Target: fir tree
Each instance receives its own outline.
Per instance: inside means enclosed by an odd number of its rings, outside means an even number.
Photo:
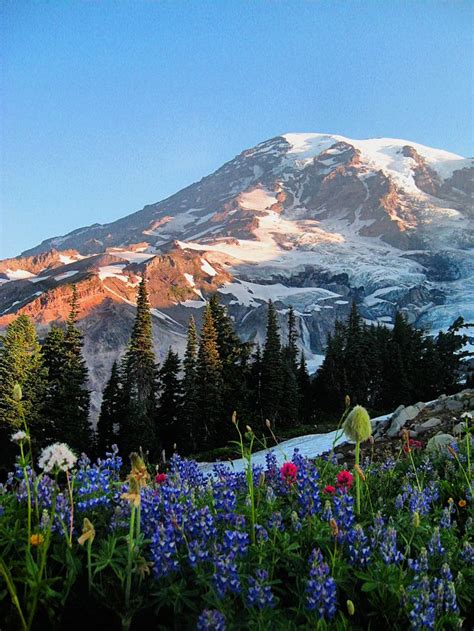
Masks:
[[[44,367],[42,354],[35,328],[26,315],[21,315],[8,326],[0,348],[0,413],[1,423],[13,427],[20,425],[23,413],[32,431],[41,418],[43,401],[45,393],[45,380],[46,372]],[[15,400],[13,396],[13,389],[16,383],[22,387],[22,398],[21,403]]]
[[[159,372],[159,376],[160,392],[158,410],[158,416],[160,424],[160,431],[161,443],[167,453],[171,453],[175,443],[181,448],[181,442],[186,447],[181,418],[181,408],[182,398],[181,383],[178,376],[180,371],[181,365],[178,355],[170,347],[167,355]]]
[[[120,428],[119,433],[121,449],[126,453],[138,450],[142,448],[156,455],[158,448],[158,439],[155,416],[156,410],[156,384],[157,372],[153,345],[152,326],[152,319],[145,278],[143,275],[139,285],[137,299],[137,309],[133,328],[128,346],[121,365],[122,377],[122,408],[120,412]]]
[[[262,359],[261,386],[261,401],[262,411],[264,418],[274,422],[280,419],[280,408],[282,397],[283,378],[282,363],[281,345],[276,313],[273,303],[269,299],[268,306],[267,325],[266,336]]]
[[[203,322],[199,346],[197,370],[198,392],[198,401],[200,420],[200,432],[196,437],[199,448],[204,446],[208,448],[216,446],[221,431],[225,422],[223,418],[223,392],[222,365],[217,344],[217,334],[210,305],[208,303],[204,309]]]
[[[62,440],[78,452],[89,451],[92,443],[92,431],[89,421],[90,394],[87,386],[88,378],[88,371],[82,354],[83,338],[76,325],[78,313],[77,287],[73,286],[70,304],[70,310],[64,333],[54,326],[45,341],[44,352],[45,363],[48,369],[48,383],[46,401],[46,415],[51,424],[51,439]]]
[[[191,453],[196,449],[196,437],[199,430],[199,411],[198,402],[197,367],[198,337],[194,318],[191,316],[188,324],[187,341],[186,349],[183,363],[182,400],[182,407],[181,411],[183,432],[182,440],[185,453]]]
[[[298,370],[298,387],[299,395],[298,416],[300,423],[309,423],[311,418],[312,412],[311,389],[311,382],[305,358],[303,350],[301,352]]]
[[[114,361],[109,380],[104,390],[99,418],[97,426],[97,449],[99,457],[103,457],[105,453],[111,450],[112,445],[116,444],[118,440],[118,434],[116,430],[119,423],[119,417],[121,401],[121,395],[119,369],[116,361]]]
[[[7,467],[13,464],[13,453],[9,435],[17,428],[23,426],[24,419],[28,424],[30,434],[36,442],[42,444],[44,432],[44,402],[46,382],[46,372],[40,347],[34,326],[26,315],[21,315],[8,325],[5,336],[1,338],[0,357],[0,462],[3,466]],[[21,385],[22,395],[21,401],[16,400],[13,392],[16,384]]]
[[[287,343],[282,352],[282,381],[283,395],[281,400],[280,411],[282,423],[288,426],[295,425],[298,419],[299,398],[298,383],[298,366],[297,362],[298,358],[297,338],[296,323],[293,308],[290,306],[288,313],[288,326]]]

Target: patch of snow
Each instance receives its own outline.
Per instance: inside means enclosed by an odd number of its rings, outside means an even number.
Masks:
[[[34,277],[35,275],[30,272],[26,270],[21,269],[13,270],[8,269],[4,272],[5,274],[9,280],[16,280],[29,279]]]
[[[146,261],[154,257],[156,255],[149,253],[140,252],[126,251],[112,248],[108,251],[113,255],[128,261],[130,262],[139,263]]]
[[[276,457],[279,467],[285,462],[290,460],[293,455],[294,450],[298,449],[301,455],[308,458],[314,458],[332,449],[334,443],[337,446],[348,442],[343,433],[335,443],[335,441],[338,431],[334,431],[324,434],[311,434],[298,437],[285,441],[273,447],[252,454],[252,464],[256,466],[262,466],[266,469],[266,457],[268,453],[273,452]],[[236,472],[241,472],[245,470],[247,465],[247,461],[241,458],[226,462],[220,462],[219,465],[223,465]],[[205,474],[213,474],[213,468],[216,463],[198,463],[201,472]],[[372,424],[375,425],[390,418],[391,414],[388,414],[372,419]]]
[[[68,264],[72,263],[76,261],[76,259],[70,256],[61,254],[60,253],[59,258],[60,262],[64,264]]]
[[[267,209],[276,202],[276,193],[260,188],[256,188],[250,191],[242,193],[239,198],[240,206],[245,209],[250,210],[262,211]]]
[[[195,283],[193,275],[192,275],[188,273],[185,273],[183,274],[186,279],[186,280],[191,287],[195,287]]]
[[[214,276],[217,274],[216,270],[212,267],[206,259],[202,258],[202,263],[201,268],[204,272],[210,276]]]
[[[77,270],[71,270],[69,271],[63,272],[63,273],[56,276],[54,278],[56,281],[60,281],[68,278],[80,272]]]

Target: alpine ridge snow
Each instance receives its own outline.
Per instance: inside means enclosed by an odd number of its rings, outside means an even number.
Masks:
[[[263,340],[267,299],[274,299],[284,333],[287,308],[292,304],[297,315],[301,346],[313,371],[317,366],[323,352],[325,340],[336,319],[345,317],[355,299],[365,320],[390,325],[397,310],[404,312],[410,321],[430,332],[448,327],[458,315],[471,322],[474,318],[474,233],[473,226],[474,160],[408,141],[383,138],[356,141],[339,135],[311,133],[286,133],[249,148],[211,174],[168,198],[109,224],[95,224],[45,241],[15,258],[0,261],[0,327],[4,327],[21,312],[30,315],[40,329],[66,316],[71,284],[77,285],[81,321],[95,404],[114,360],[122,353],[133,322],[136,289],[141,273],[147,276],[159,358],[163,357],[170,344],[182,351],[189,314],[199,318],[207,296],[217,291],[233,318],[238,332],[244,339]]]

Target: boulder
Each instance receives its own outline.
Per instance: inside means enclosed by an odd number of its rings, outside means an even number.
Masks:
[[[466,428],[466,424],[463,422],[459,422],[461,423],[457,423],[453,428],[453,434],[456,436],[460,435],[464,433]]]
[[[455,440],[453,436],[449,434],[445,434],[441,433],[434,436],[429,440],[426,446],[426,452],[434,452],[446,450]]]
[[[451,399],[446,402],[445,406],[446,410],[448,410],[451,412],[459,412],[463,410],[464,406],[462,402],[452,399]]]
[[[422,434],[442,424],[441,418],[433,417],[428,419],[419,425],[415,425],[414,429],[417,434]]]
[[[395,412],[391,419],[390,423],[390,427],[388,428],[387,435],[392,438],[398,436],[400,430],[404,427],[407,422],[412,420],[418,415],[420,411],[426,405],[421,402],[414,405],[404,407]]]

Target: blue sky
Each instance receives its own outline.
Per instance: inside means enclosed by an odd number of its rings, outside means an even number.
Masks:
[[[80,226],[111,221],[161,199],[204,176],[247,147],[286,131],[332,132],[356,138],[379,136],[403,138],[466,155],[473,155],[473,3],[469,1],[327,0],[84,0],[52,1],[4,0],[1,5],[1,135],[2,161],[1,206],[2,234],[0,256],[12,256],[50,236],[62,234]]]

